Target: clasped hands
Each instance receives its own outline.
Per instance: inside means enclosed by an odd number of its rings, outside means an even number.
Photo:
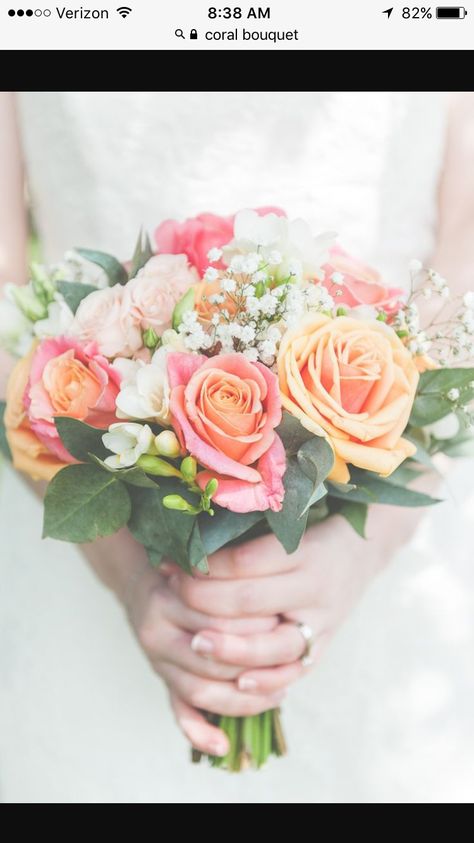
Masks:
[[[209,558],[210,575],[191,577],[168,561],[158,570],[149,569],[138,581],[128,608],[130,620],[140,643],[153,667],[167,684],[174,713],[180,727],[193,746],[208,754],[225,755],[228,747],[226,734],[205,720],[202,710],[230,716],[252,715],[279,706],[289,685],[309,670],[301,661],[307,644],[296,623],[301,622],[310,626],[314,634],[313,664],[317,663],[330,638],[359,595],[368,576],[360,560],[342,553],[345,534],[350,529],[341,518],[337,517],[307,532],[298,550],[288,556],[274,536],[266,536],[216,553]],[[351,545],[358,538],[351,534]]]

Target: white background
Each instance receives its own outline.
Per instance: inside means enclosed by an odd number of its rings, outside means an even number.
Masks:
[[[228,4],[233,7],[241,4],[244,16],[238,21],[208,20],[207,9],[213,4],[204,0],[173,0],[169,3],[146,0],[129,0],[125,3],[96,0],[82,0],[83,8],[109,10],[109,20],[58,19],[55,5],[27,0],[0,0],[0,49],[121,49],[217,49],[319,49],[471,49],[474,42],[474,4],[466,3],[467,17],[462,20],[437,20],[435,14],[436,5],[431,6],[433,18],[421,20],[403,20],[402,15],[403,1],[396,3],[390,19],[381,12],[392,5],[388,0],[333,0],[314,2],[307,0],[273,0],[254,5],[272,9],[270,21],[245,20],[245,16],[252,2]],[[230,30],[236,27],[259,30],[299,30],[299,41],[277,42],[277,46],[267,41],[206,41],[204,35],[206,31]],[[9,8],[52,9],[51,17],[8,17]],[[200,33],[197,42],[175,38],[175,30],[179,26],[187,36],[192,26]],[[132,13],[123,20],[115,10],[120,5],[132,6]],[[59,8],[80,9],[82,4],[68,0],[65,4],[59,2]],[[430,67],[420,66],[420,82],[430,74]],[[330,68],[330,58],[326,53],[324,69],[325,76]],[[314,84],[317,84],[318,68],[315,64]],[[217,8],[224,8],[225,3],[217,4]]]

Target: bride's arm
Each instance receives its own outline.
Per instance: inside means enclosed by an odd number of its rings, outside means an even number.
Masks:
[[[24,283],[26,275],[26,212],[24,196],[23,168],[13,93],[0,91],[0,295],[3,284],[7,282]],[[11,360],[6,353],[0,350],[0,397],[4,397],[7,373],[11,367]]]

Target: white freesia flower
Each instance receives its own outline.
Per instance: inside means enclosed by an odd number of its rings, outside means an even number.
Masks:
[[[455,437],[459,433],[460,427],[460,422],[458,416],[454,413],[450,413],[450,414],[432,424],[425,427],[425,431],[439,440],[447,440]]]
[[[48,314],[46,318],[35,322],[34,327],[34,333],[38,338],[43,339],[50,337],[55,337],[68,334],[70,328],[74,320],[74,314],[61,296],[57,294],[56,300],[50,303],[48,307]]]
[[[27,354],[31,346],[33,338],[33,324],[21,311],[13,301],[6,298],[0,301],[0,345],[4,347],[7,351],[16,356],[21,357]]]
[[[170,390],[168,381],[166,359],[168,352],[174,349],[170,346],[161,346],[154,354],[150,363],[146,364],[139,360],[135,361],[120,359],[116,360],[113,365],[122,375],[121,389],[116,399],[117,414],[118,418],[131,419],[154,420],[166,425],[170,423],[170,412],[169,408]]]
[[[315,278],[321,267],[328,259],[328,249],[335,239],[335,235],[332,231],[314,237],[308,224],[302,219],[290,220],[272,213],[261,216],[253,210],[243,210],[236,215],[234,226],[234,240],[224,248],[225,261],[229,266],[236,255],[256,252],[272,266],[273,274],[279,279],[292,274],[305,279]],[[276,262],[272,265],[272,258]]]
[[[112,469],[128,468],[134,466],[142,455],[148,453],[154,442],[154,435],[149,426],[135,423],[116,423],[109,426],[109,431],[102,436],[103,445],[115,455],[105,458],[105,464]]]

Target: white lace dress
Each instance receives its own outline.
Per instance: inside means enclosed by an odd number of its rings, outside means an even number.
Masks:
[[[41,508],[8,468],[0,479],[1,580],[0,607],[0,796],[6,803],[303,802],[318,803],[471,801],[474,790],[473,647],[473,572],[469,529],[474,513],[474,493],[469,470],[458,464],[449,480],[448,501],[426,515],[415,539],[371,588],[337,637],[320,667],[292,690],[284,715],[292,753],[261,773],[232,776],[189,764],[186,744],[173,723],[164,690],[142,657],[113,598],[98,584],[74,547],[41,539]],[[24,93],[19,97],[30,192],[47,258],[57,259],[69,246],[86,245],[128,256],[141,223],[152,229],[162,218],[190,216],[204,209],[226,214],[240,207],[275,204],[308,219],[315,229],[335,228],[348,248],[380,266],[394,283],[405,283],[407,260],[431,253],[435,218],[435,196],[444,138],[443,100],[435,94],[349,93]]]

